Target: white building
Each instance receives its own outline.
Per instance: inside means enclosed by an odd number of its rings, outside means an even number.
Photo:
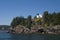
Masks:
[[[37,14],[36,17],[38,18],[42,18],[42,15],[41,14]]]

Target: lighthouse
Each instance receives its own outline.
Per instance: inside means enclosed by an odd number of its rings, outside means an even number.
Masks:
[[[42,18],[42,15],[41,14],[37,14],[36,17],[38,18]]]

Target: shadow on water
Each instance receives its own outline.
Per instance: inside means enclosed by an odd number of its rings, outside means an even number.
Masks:
[[[51,35],[45,34],[13,34],[4,32],[0,32],[0,40],[60,40],[60,35],[53,35],[49,34]]]

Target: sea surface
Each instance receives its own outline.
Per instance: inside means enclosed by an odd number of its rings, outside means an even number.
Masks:
[[[48,34],[17,34],[7,33],[4,31],[0,31],[0,40],[60,40],[60,35],[56,35]]]

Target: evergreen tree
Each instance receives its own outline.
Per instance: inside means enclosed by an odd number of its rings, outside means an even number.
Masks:
[[[27,26],[30,30],[32,26],[32,18],[30,14],[27,19],[28,21],[28,26]]]

